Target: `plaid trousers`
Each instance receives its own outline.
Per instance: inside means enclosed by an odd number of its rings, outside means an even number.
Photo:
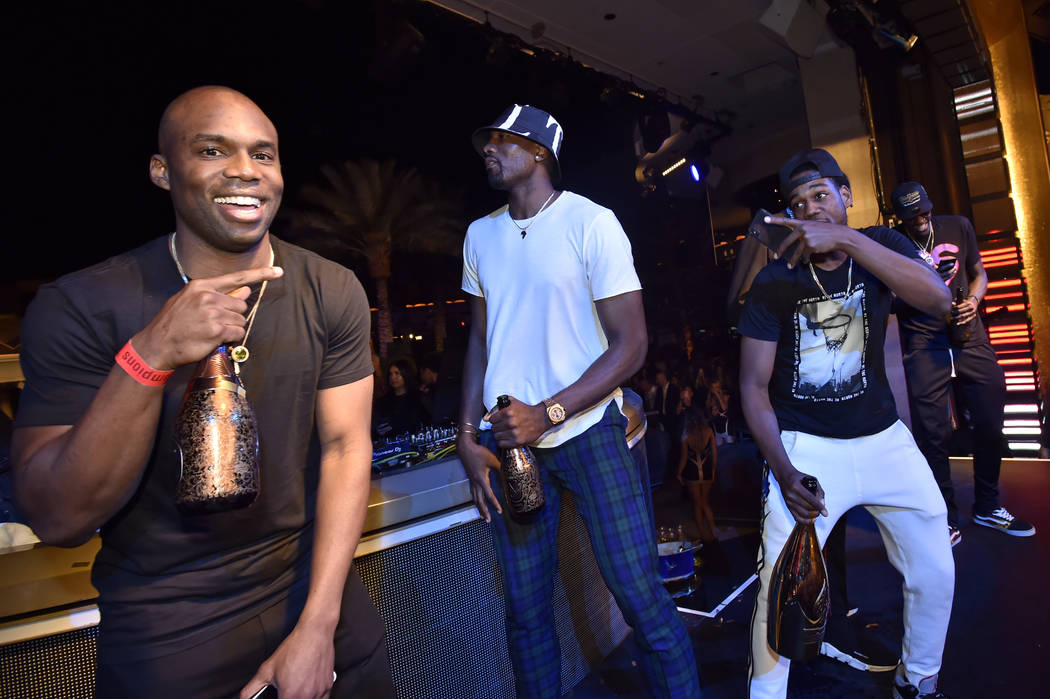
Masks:
[[[519,698],[560,697],[560,654],[552,603],[553,585],[557,562],[557,539],[562,488],[570,491],[589,534],[596,560],[605,582],[634,633],[652,697],[694,698],[701,695],[695,657],[686,629],[659,576],[656,537],[639,474],[625,442],[625,419],[614,402],[610,404],[600,421],[585,432],[554,448],[532,448],[540,470],[547,503],[526,521],[511,518],[497,472],[489,474],[492,487],[505,512],[502,516],[493,511],[492,528],[506,596],[507,632]],[[482,433],[482,444],[495,452],[496,448],[490,430]]]

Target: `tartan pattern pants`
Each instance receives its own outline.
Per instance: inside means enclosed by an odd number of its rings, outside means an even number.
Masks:
[[[662,585],[658,571],[656,538],[639,474],[625,442],[625,419],[612,402],[599,422],[584,433],[554,448],[533,448],[545,491],[546,505],[526,521],[512,518],[495,471],[489,477],[504,514],[492,513],[492,529],[506,596],[507,632],[519,698],[560,697],[560,655],[552,602],[554,576],[557,568],[557,539],[562,488],[570,492],[588,531],[599,570],[630,627],[643,660],[642,664],[652,697],[700,697],[697,668],[692,645],[675,605]],[[482,433],[484,446],[496,451],[490,430]]]
[[[822,547],[839,518],[856,505],[862,505],[873,515],[881,534],[890,563],[903,575],[904,633],[899,674],[916,687],[923,678],[938,675],[953,601],[955,570],[946,521],[946,507],[926,462],[905,425],[899,421],[882,432],[853,439],[831,439],[800,432],[782,431],[781,440],[793,465],[801,472],[815,476],[823,487],[828,518],[817,516],[815,527]],[[776,479],[767,473],[768,494],[763,511],[762,543],[759,555],[759,587],[752,622],[750,684],[750,698],[786,697],[790,661],[772,651],[767,642],[768,594],[771,572],[795,524]]]

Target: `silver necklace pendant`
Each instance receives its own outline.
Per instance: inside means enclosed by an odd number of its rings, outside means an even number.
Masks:
[[[231,349],[230,355],[233,360],[239,364],[248,360],[250,356],[248,348],[243,345],[239,345]]]

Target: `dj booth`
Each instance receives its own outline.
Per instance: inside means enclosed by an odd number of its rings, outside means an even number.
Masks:
[[[407,462],[375,468],[364,532],[354,557],[357,568],[386,625],[391,666],[399,698],[476,697],[514,697],[514,684],[506,640],[502,583],[489,528],[472,504],[468,482],[459,460],[453,454],[421,463]],[[39,544],[26,527],[8,524],[0,526],[0,697],[91,697],[94,685],[94,655],[99,613],[89,581],[90,566],[99,545],[97,538],[77,549],[57,549]],[[584,524],[568,494],[563,497],[553,604],[562,654],[562,691],[568,691],[624,639],[630,631],[598,571]],[[641,440],[646,430],[639,397],[627,394],[628,436],[638,473],[648,493],[648,469]]]

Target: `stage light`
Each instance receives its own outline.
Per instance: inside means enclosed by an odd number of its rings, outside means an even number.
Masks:
[[[913,33],[907,37],[895,31],[879,28],[879,33],[884,37],[900,47],[906,52],[910,51],[917,42],[919,37]]]
[[[690,167],[690,172],[692,176],[694,181],[700,182],[701,178],[700,172],[696,164],[692,164]]]
[[[662,171],[661,174],[662,178],[667,176],[679,168],[686,164],[687,160],[685,158],[681,158]]]

